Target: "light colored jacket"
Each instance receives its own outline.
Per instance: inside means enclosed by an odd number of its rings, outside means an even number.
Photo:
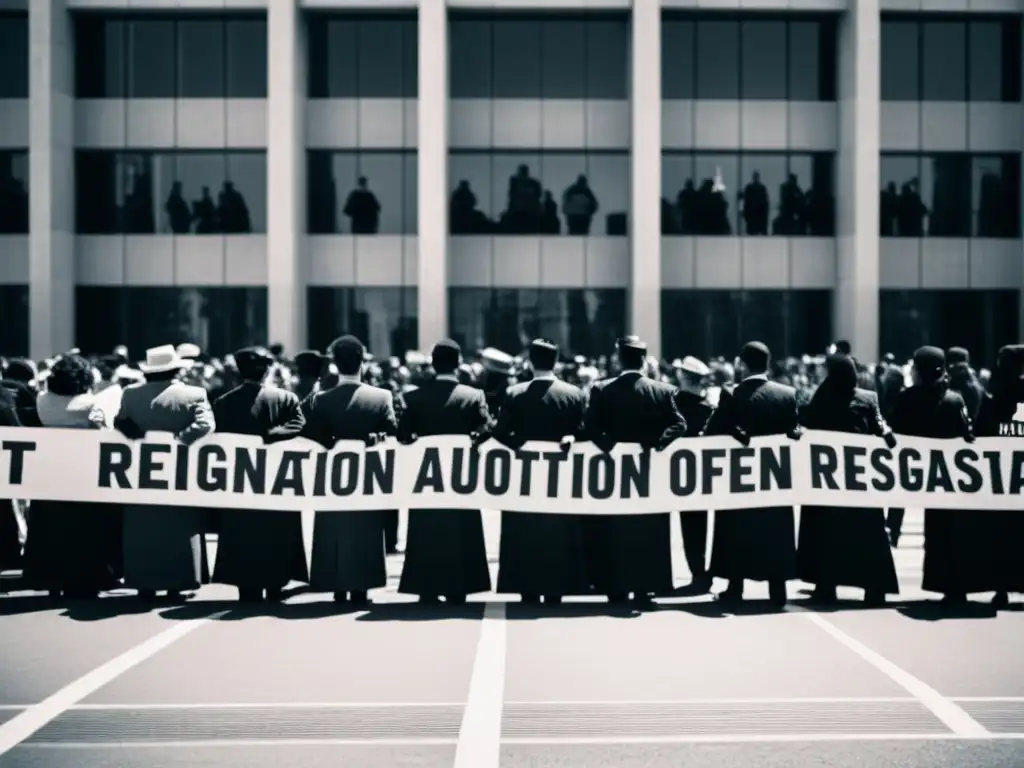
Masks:
[[[174,434],[178,442],[189,445],[215,430],[215,421],[205,388],[185,384],[179,381],[142,382],[127,388],[123,392],[118,420],[128,419],[144,432],[168,432]]]

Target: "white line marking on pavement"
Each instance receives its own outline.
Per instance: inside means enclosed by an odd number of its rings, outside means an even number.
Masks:
[[[63,713],[69,708],[111,682],[135,666],[148,659],[212,619],[218,618],[229,612],[225,610],[214,613],[204,618],[183,621],[139,644],[105,663],[4,723],[0,725],[0,756],[9,751]]]
[[[987,697],[955,696],[953,697],[948,697],[951,701],[960,702],[972,702],[995,703],[1024,703],[1024,697]]]
[[[506,659],[507,626],[505,605],[501,603],[488,603],[484,613],[467,699],[459,732],[454,764],[454,768],[499,768]]]
[[[963,709],[931,687],[862,643],[844,632],[817,614],[801,611],[802,615],[809,621],[884,674],[916,698],[955,734],[962,737],[984,738],[990,736],[989,732]]]
[[[30,742],[23,744],[18,748],[53,749],[148,749],[183,748],[188,749],[215,748],[337,746],[409,746],[454,745],[458,740],[454,737],[442,738],[406,738],[364,739],[288,739],[220,740],[168,741],[108,742],[104,741],[88,742]]]
[[[94,711],[173,710],[231,709],[268,709],[339,708],[372,708],[453,707],[464,708],[465,702],[292,702],[216,702],[214,703],[155,703],[79,704],[67,708],[73,711],[87,710]]]

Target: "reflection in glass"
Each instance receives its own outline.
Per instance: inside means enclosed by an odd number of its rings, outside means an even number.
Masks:
[[[740,232],[748,236],[761,236],[769,234],[788,234],[787,230],[795,227],[800,212],[793,206],[799,198],[791,193],[792,185],[788,183],[787,159],[784,154],[748,154],[741,156],[739,187]],[[787,205],[780,209],[784,195]]]
[[[883,18],[881,25],[881,97],[883,101],[916,101],[920,99],[920,25],[915,21],[899,21]]]
[[[175,157],[175,177],[163,203],[169,230],[175,234],[213,234],[223,231],[221,217],[223,213],[218,206],[218,197],[228,173],[225,155],[219,152],[180,152]]]
[[[512,354],[520,353],[533,337],[549,338],[559,344],[563,356],[582,355],[595,356],[609,353],[614,347],[614,341],[625,333],[627,293],[625,289],[553,289],[477,288],[453,287],[449,289],[449,327],[452,336],[468,353],[491,345]]]
[[[971,200],[972,204],[972,234],[977,237],[992,238],[1015,238],[1020,236],[1020,156],[1015,154],[1005,155],[978,155],[971,158],[972,166]]]
[[[309,151],[307,168],[309,232],[315,234],[399,235],[416,233],[417,211],[417,158],[415,152],[395,151],[330,152],[326,151]]]
[[[28,285],[0,284],[0,305],[4,310],[4,320],[0,325],[0,356],[11,357],[27,357],[29,353],[29,290]]]
[[[961,346],[969,350],[974,366],[993,368],[999,348],[1005,345],[1016,343],[1020,302],[1019,290],[883,290],[880,294],[880,348],[883,353],[893,353],[898,360],[907,360],[919,346],[932,345],[942,348]]]
[[[721,357],[731,360],[746,342],[756,339],[766,343],[776,360],[806,354],[809,350],[824,349],[831,339],[831,292],[827,290],[718,290],[662,289],[662,325],[663,357],[676,358],[693,355],[705,360]]]
[[[265,18],[240,18],[226,20],[226,87],[224,93],[226,98],[263,99],[267,97],[268,54],[267,42],[268,38],[267,23]]]
[[[0,151],[0,234],[29,234],[29,173],[28,152]]]
[[[265,152],[247,152],[238,151],[227,153],[227,175],[218,196],[218,208],[223,232],[230,234],[238,234],[255,232],[262,233],[266,232],[267,216],[267,172]]]
[[[741,98],[748,99],[783,100],[787,99],[787,72],[785,51],[787,42],[786,25],[785,21],[766,21],[744,20],[740,24],[742,73]]]
[[[700,153],[695,155],[694,171],[695,175],[696,194],[693,200],[696,209],[693,217],[697,224],[697,235],[728,235],[735,234],[737,230],[737,210],[740,190],[739,177],[739,158],[737,154],[706,154]]]
[[[941,153],[932,155],[926,155],[921,158],[921,198],[929,212],[927,232],[930,236],[951,237],[967,237],[970,233],[970,190],[970,157],[961,153]]]
[[[128,97],[144,99],[173,99],[176,95],[175,23],[169,19],[147,20],[137,18],[128,22]]]
[[[307,291],[308,341],[312,348],[324,350],[338,336],[351,333],[362,340],[370,353],[377,357],[404,356],[405,352],[416,348],[418,329],[418,295],[416,287],[309,287]]]
[[[925,21],[922,26],[922,82],[921,101],[965,101],[967,97],[966,88],[966,73],[967,55],[966,24],[961,21]]]
[[[880,178],[883,186],[880,195],[880,235],[884,237],[922,237],[925,229],[925,219],[929,212],[922,200],[920,183],[921,169],[920,158],[915,155],[897,155],[883,154],[880,159]]]
[[[85,353],[106,353],[121,343],[128,347],[130,355],[137,357],[146,349],[165,344],[194,343],[211,355],[222,356],[245,346],[267,343],[267,292],[265,288],[225,287],[195,288],[161,287],[111,287],[77,286],[75,299],[76,341]]]
[[[362,98],[412,99],[417,95],[417,66],[418,46],[416,18],[405,12],[367,14],[321,13],[310,14],[307,30],[309,98],[355,99]]]
[[[28,16],[24,13],[0,13],[0,99],[27,99],[29,94],[29,35]]]
[[[667,235],[695,235],[699,226],[696,220],[696,189],[694,175],[694,159],[692,153],[662,153],[662,164],[661,233]]]
[[[696,57],[696,46],[695,42],[696,22],[688,20],[670,18],[663,19],[662,28],[662,54],[661,58],[662,76],[662,99],[695,99]]]
[[[222,98],[225,69],[224,27],[222,22],[215,20],[184,20],[177,23],[177,36],[178,96],[182,98]]]
[[[699,99],[738,99],[740,95],[740,72],[739,23],[732,21],[697,21],[696,52],[697,61],[696,96]]]
[[[629,199],[629,157],[625,152],[518,152],[496,153],[454,152],[450,154],[449,174],[453,187],[449,200],[450,232],[454,235],[488,234],[545,235],[569,234],[578,236],[595,235],[624,236],[627,230]]]

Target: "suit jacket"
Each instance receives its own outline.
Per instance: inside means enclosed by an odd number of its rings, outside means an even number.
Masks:
[[[638,443],[645,448],[661,447],[686,434],[687,426],[675,403],[676,387],[643,376],[637,372],[626,372],[614,378],[597,382],[591,389],[589,406],[584,422],[583,437],[604,449],[609,449],[617,443]]]
[[[579,388],[554,378],[517,383],[508,388],[501,411],[496,424],[491,431],[491,436],[508,447],[518,450],[525,442],[534,440],[557,442],[568,436],[577,437],[581,434],[586,408],[586,398]]]
[[[0,383],[0,388],[10,393],[13,397],[19,420],[22,426],[31,427],[41,427],[42,425],[39,419],[36,405],[37,393],[28,385],[23,382],[4,378]]]
[[[398,437],[401,442],[410,442],[417,437],[440,435],[470,435],[485,429],[491,420],[484,392],[462,384],[449,377],[438,377],[405,395],[406,408],[398,426]]]
[[[304,435],[330,449],[340,440],[354,440],[367,441],[370,437],[381,434],[396,435],[398,427],[394,410],[393,396],[390,391],[364,383],[343,381],[335,387],[315,392],[304,400],[302,406],[305,422]]]
[[[765,379],[751,377],[736,386],[730,394],[724,394],[719,406],[709,419],[704,431],[705,435],[731,435],[737,426],[750,437],[788,434],[795,431],[799,425],[799,417],[796,390],[792,387]]]
[[[816,391],[809,404],[799,411],[802,425],[809,429],[866,435],[883,436],[890,430],[881,414],[876,393],[858,387],[854,389],[849,399],[829,397],[829,391],[824,385]]]
[[[676,406],[686,423],[686,430],[685,437],[695,437],[700,435],[714,410],[713,406],[704,398],[679,389],[675,395]]]
[[[215,430],[216,423],[205,389],[175,381],[141,382],[124,390],[120,411],[114,426],[123,427],[128,421],[143,432],[160,431],[173,433],[180,442],[188,446]]]
[[[294,393],[272,386],[262,386],[254,382],[247,382],[217,398],[212,406],[214,418],[219,432],[246,435],[255,435],[261,437],[268,443],[283,441],[298,436],[305,425],[305,420],[300,408],[299,399]]]
[[[0,427],[15,427],[22,426],[18,415],[15,397],[10,391],[4,388],[0,387]]]

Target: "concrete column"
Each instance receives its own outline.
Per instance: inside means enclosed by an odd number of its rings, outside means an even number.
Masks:
[[[268,3],[268,112],[267,181],[268,197],[267,256],[268,278],[268,343],[280,342],[292,355],[306,345],[306,289],[304,247],[306,237],[305,128],[306,95],[305,60],[305,24],[297,0],[274,0]]]
[[[445,0],[420,0],[418,20],[418,249],[418,347],[428,352],[438,340],[448,335],[448,263],[447,256],[448,234],[447,199],[448,153],[448,26]]]
[[[29,199],[30,207],[29,266],[29,341],[31,358],[41,359],[74,347],[74,297],[75,275],[74,252],[74,147],[73,38],[69,15],[62,0],[37,0],[29,4],[30,91],[29,96]]]
[[[879,0],[850,0],[849,8],[841,17],[839,32],[839,147],[837,167],[837,281],[833,304],[834,337],[849,339],[856,356],[866,361],[879,359],[879,251],[880,21]]]
[[[658,356],[661,352],[661,112],[661,8],[658,2],[634,2],[632,15],[631,56],[631,200],[629,229],[631,244],[630,318],[629,323],[630,332],[640,336],[648,343],[651,354]]]

